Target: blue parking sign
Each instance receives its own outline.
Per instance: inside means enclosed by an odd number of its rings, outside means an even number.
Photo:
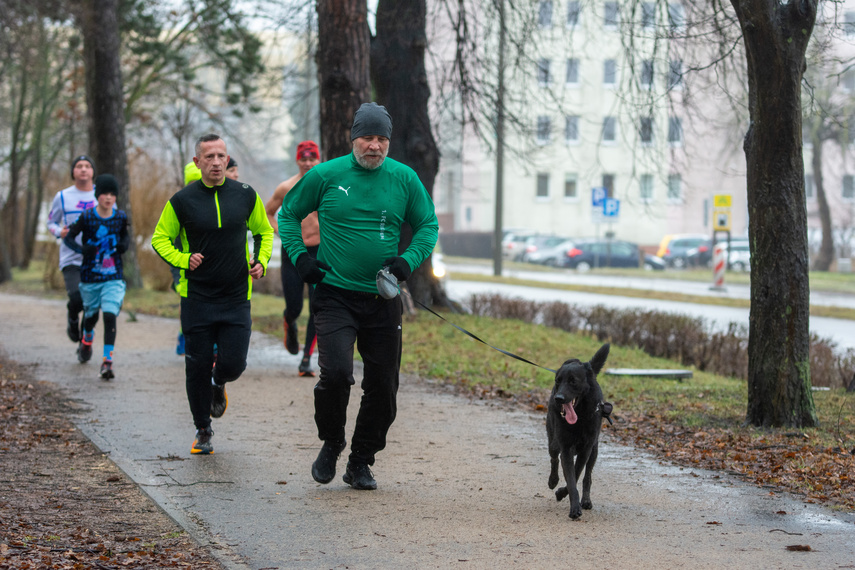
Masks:
[[[620,200],[613,198],[606,198],[603,203],[603,217],[612,220],[612,221],[619,217],[620,207]]]
[[[597,209],[603,208],[603,204],[607,197],[607,189],[604,187],[592,187],[592,208]]]

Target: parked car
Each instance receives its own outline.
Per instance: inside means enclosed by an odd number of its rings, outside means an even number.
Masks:
[[[689,253],[697,249],[696,254],[703,248],[702,254],[705,255],[710,250],[711,241],[709,236],[701,234],[674,234],[665,236],[660,244],[657,255],[665,261],[667,266],[681,269],[689,266]]]
[[[574,246],[576,240],[569,238],[561,238],[560,241],[549,246],[539,247],[534,251],[527,254],[526,259],[529,262],[555,267],[562,265],[566,252]]]
[[[541,249],[544,248],[548,248],[567,240],[567,238],[551,235],[536,235],[528,238],[525,243],[522,250],[519,255],[519,261],[527,262],[531,262],[531,256]]]
[[[729,269],[735,271],[744,272],[750,270],[750,253],[748,241],[741,241],[731,241],[729,249],[724,243],[724,253],[727,259]]]
[[[665,270],[665,262],[659,257],[642,252],[636,243],[621,241],[596,240],[577,240],[572,248],[567,251],[562,265],[583,272],[595,267],[642,267],[648,270]]]
[[[502,254],[503,258],[511,260],[518,260],[528,238],[537,234],[533,231],[529,230],[513,230],[505,233],[501,246]]]
[[[686,258],[688,267],[713,267],[714,244],[710,238],[697,248],[687,251]],[[747,247],[747,238],[739,237],[732,237],[730,243],[734,246],[738,244],[743,245]],[[717,243],[724,243],[726,246],[726,241],[719,239]]]

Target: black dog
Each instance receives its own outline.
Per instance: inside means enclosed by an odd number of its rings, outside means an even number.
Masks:
[[[611,411],[611,404],[603,402],[603,393],[595,377],[603,367],[609,354],[610,344],[604,344],[596,353],[590,362],[584,363],[577,359],[567,360],[556,373],[554,387],[549,400],[546,423],[551,467],[548,485],[553,490],[559,481],[558,471],[559,455],[566,485],[555,491],[556,499],[560,501],[569,494],[571,503],[569,517],[575,519],[580,517],[583,509],[592,509],[590,494],[592,479],[592,472],[598,456],[598,443],[603,416],[607,418]],[[581,502],[576,484],[584,467],[585,472]]]

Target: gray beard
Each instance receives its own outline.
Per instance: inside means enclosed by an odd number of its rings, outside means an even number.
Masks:
[[[366,156],[354,152],[354,156],[359,165],[364,168],[368,170],[373,170],[378,168],[382,165],[385,160],[385,156],[380,159],[379,163],[374,164],[369,162],[365,157]]]

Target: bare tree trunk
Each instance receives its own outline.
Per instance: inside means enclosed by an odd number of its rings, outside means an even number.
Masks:
[[[805,67],[805,52],[816,17],[816,4],[809,0],[797,0],[788,4],[770,3],[760,0],[731,0],[742,28],[747,57],[750,124],[744,143],[747,165],[747,181],[751,259],[751,300],[748,353],[749,357],[747,422],[754,425],[806,427],[818,425],[811,391],[809,357],[809,297],[807,223],[801,138],[801,82]]]
[[[389,151],[389,156],[413,168],[431,196],[439,166],[439,152],[432,132],[428,110],[429,90],[424,58],[427,43],[426,30],[426,0],[380,0],[377,9],[376,26],[377,34],[371,44],[371,76],[378,102],[386,107],[393,119],[394,126]],[[447,304],[446,296],[438,281],[433,275],[430,257],[408,278],[408,287],[415,300],[429,306],[433,303]],[[400,244],[404,247],[410,243],[408,239]],[[409,231],[406,238],[412,238]]]
[[[354,113],[362,103],[369,101],[370,94],[369,63],[369,46],[370,36],[367,20],[367,5],[365,0],[317,0],[319,40],[317,61],[318,67],[320,96],[321,144],[325,161],[351,153],[350,129]]]
[[[120,35],[118,21],[118,0],[80,0],[80,21],[84,44],[84,59],[86,63],[86,80],[87,108],[89,120],[89,138],[91,153],[100,173],[112,173],[119,183],[118,205],[132,219],[125,135],[124,107],[120,55]],[[124,275],[129,287],[142,287],[142,282],[137,257],[135,240],[132,239],[127,252],[123,255]]]
[[[820,218],[822,233],[822,238],[820,250],[813,264],[813,269],[817,271],[828,271],[834,258],[834,248],[831,216],[826,194],[824,188],[824,178],[822,173],[823,155],[823,139],[817,136],[812,145],[812,165],[818,210]]]

